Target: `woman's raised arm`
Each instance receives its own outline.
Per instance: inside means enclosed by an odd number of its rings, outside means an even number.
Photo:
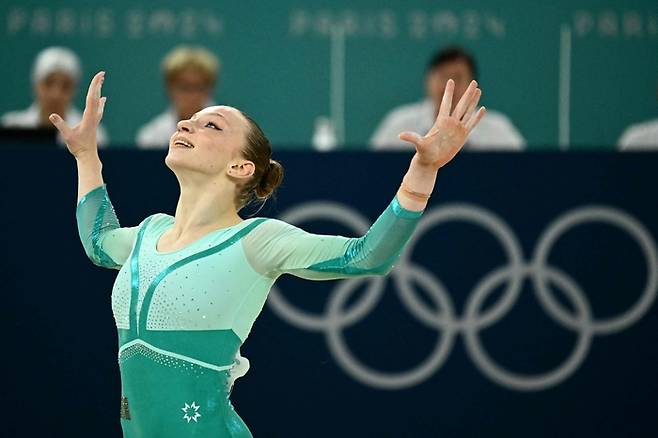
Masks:
[[[451,108],[455,81],[449,80],[435,124],[425,136],[408,132],[400,134],[400,138],[415,144],[416,152],[404,177],[400,188],[388,206],[363,236],[356,238],[308,233],[303,229],[279,220],[269,220],[258,227],[245,238],[248,259],[257,271],[273,277],[286,273],[313,280],[323,280],[366,275],[386,275],[393,267],[421,217],[435,184],[438,169],[451,160],[463,146],[468,135],[485,113],[484,107],[475,112],[481,93],[474,80],[452,112]]]
[[[397,193],[397,197],[401,205],[405,208],[419,211],[424,209],[435,185],[438,169],[448,163],[461,149],[465,143],[468,136],[486,113],[485,107],[481,107],[475,111],[482,93],[476,81],[472,81],[466,91],[452,111],[452,104],[455,82],[451,79],[448,80],[436,120],[431,129],[423,136],[413,132],[406,132],[400,133],[399,138],[412,144],[417,148],[408,170]]]
[[[86,98],[86,104],[82,119],[78,125],[71,127],[57,114],[50,114],[49,119],[61,133],[69,151],[76,159],[78,174],[78,190],[76,214],[79,236],[89,259],[98,266],[117,269],[125,262],[132,248],[138,227],[121,228],[110,200],[102,176],[102,164],[99,158],[96,137],[96,132],[103,114],[106,98],[100,96],[105,73],[100,72],[95,75],[90,84]]]
[[[86,104],[82,119],[78,125],[71,127],[57,114],[50,114],[49,119],[61,133],[69,151],[76,159],[78,170],[78,202],[93,189],[103,184],[102,172],[102,165],[98,155],[96,136],[97,129],[103,114],[106,97],[101,97],[101,90],[105,75],[103,71],[95,75],[90,84],[86,98]]]

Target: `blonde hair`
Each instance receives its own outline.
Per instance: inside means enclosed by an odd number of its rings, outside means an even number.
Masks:
[[[171,82],[180,73],[185,70],[190,68],[198,71],[205,75],[210,84],[214,84],[220,72],[220,62],[218,58],[208,50],[202,47],[190,46],[177,46],[166,55],[162,62],[162,72],[167,83]]]

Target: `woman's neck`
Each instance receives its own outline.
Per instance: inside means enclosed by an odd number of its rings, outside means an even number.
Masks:
[[[235,208],[234,200],[235,186],[225,181],[208,181],[201,183],[197,182],[181,184],[181,192],[176,210],[174,225],[170,231],[171,238],[176,239],[185,236],[200,234],[213,230],[227,227],[243,222]]]

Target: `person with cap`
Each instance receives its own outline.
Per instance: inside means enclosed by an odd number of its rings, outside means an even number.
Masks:
[[[178,121],[189,119],[194,114],[204,108],[215,105],[212,99],[212,94],[219,75],[220,65],[218,58],[209,51],[201,47],[185,46],[178,46],[166,55],[162,63],[162,69],[167,93],[171,103],[166,110],[139,129],[136,139],[137,146],[146,149],[159,148],[164,149],[168,148],[171,132],[175,132]]]
[[[48,118],[51,113],[62,114],[67,123],[74,125],[79,123],[82,119],[82,113],[72,103],[81,75],[80,61],[77,55],[70,49],[63,47],[48,47],[38,54],[32,68],[32,78],[33,91],[35,100],[27,109],[9,112],[0,117],[0,126],[10,128],[49,128],[53,126]],[[108,135],[103,127],[99,126],[97,139],[100,147],[108,144]],[[64,144],[60,134],[58,138],[58,143]]]
[[[461,98],[472,80],[476,79],[477,71],[475,59],[461,47],[453,46],[438,51],[431,58],[426,69],[425,84],[427,97],[421,101],[396,107],[385,116],[371,137],[370,144],[372,149],[383,150],[412,149],[413,145],[400,139],[398,133],[404,131],[427,132],[436,119],[448,79],[455,81],[454,104]],[[523,150],[526,145],[524,139],[508,117],[497,111],[488,109],[487,114],[472,132],[463,150],[480,151],[503,150],[514,151]]]

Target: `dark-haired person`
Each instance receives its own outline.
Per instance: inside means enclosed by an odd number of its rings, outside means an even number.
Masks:
[[[426,132],[431,128],[437,116],[448,79],[453,79],[455,83],[454,104],[459,100],[469,85],[477,76],[477,68],[474,58],[464,50],[458,47],[449,47],[439,51],[431,58],[426,70],[425,83],[427,97],[418,102],[404,105],[393,109],[382,120],[371,137],[370,142],[371,148],[384,150],[409,149],[413,146],[399,139],[397,134],[403,131]],[[465,150],[509,150],[516,151],[525,149],[525,140],[506,115],[487,108],[487,114],[469,136],[468,140],[464,147]]]
[[[32,129],[48,127],[52,129],[52,126],[47,117],[52,113],[62,114],[69,124],[76,124],[80,122],[83,114],[72,104],[81,75],[81,67],[79,58],[73,51],[65,47],[53,46],[41,50],[36,57],[32,67],[31,77],[34,101],[27,109],[8,112],[0,118],[0,125],[4,127]],[[99,146],[106,146],[108,142],[108,135],[103,127],[99,125],[97,134]],[[58,143],[64,144],[62,138],[58,135]]]
[[[112,292],[112,305],[119,336],[119,360],[122,385],[121,420],[124,437],[252,437],[249,430],[229,401],[234,379],[246,371],[238,352],[249,333],[275,280],[285,273],[312,280],[320,280],[388,274],[414,231],[435,185],[438,170],[458,153],[470,132],[486,112],[483,107],[475,112],[481,93],[474,80],[452,112],[453,81],[449,81],[436,122],[425,136],[408,131],[399,135],[417,148],[400,187],[387,207],[364,236],[350,238],[337,235],[313,234],[278,219],[259,217],[240,218],[238,212],[253,200],[267,200],[284,178],[281,164],[271,158],[271,145],[257,124],[240,110],[226,106],[211,106],[178,123],[177,129],[170,138],[165,164],[172,170],[180,183],[180,196],[174,216],[162,213],[151,214],[135,227],[120,227],[100,171],[102,167],[96,146],[96,128],[102,116],[105,99],[99,94],[105,73],[98,73],[90,84],[84,118],[78,126],[70,127],[55,113],[50,118],[66,140],[78,167],[78,200],[76,214],[80,238],[90,261],[99,266],[119,270]]]

